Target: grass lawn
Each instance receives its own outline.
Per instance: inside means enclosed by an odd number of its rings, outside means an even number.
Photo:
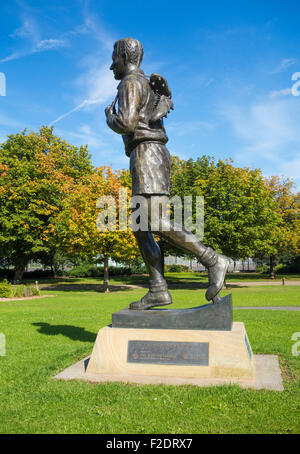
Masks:
[[[146,293],[143,289],[121,291],[105,294],[91,290],[70,291],[43,291],[57,295],[51,298],[0,303],[0,331],[6,335],[6,356],[0,357],[0,433],[106,433],[110,434],[127,433],[133,434],[186,433],[300,433],[300,357],[292,357],[292,333],[300,331],[300,312],[234,310],[234,319],[245,323],[249,338],[255,354],[278,354],[284,371],[285,392],[244,390],[236,386],[214,387],[203,389],[192,386],[175,387],[162,385],[148,386],[129,385],[116,383],[95,385],[74,381],[69,382],[50,380],[51,377],[91,352],[98,330],[111,322],[111,313],[125,307],[132,301]],[[239,305],[271,302],[276,305],[296,303],[300,291],[299,287],[269,288],[233,289],[234,302]],[[172,290],[175,302],[174,307],[188,307],[204,302],[204,290],[178,290]]]
[[[284,286],[259,286],[255,287],[255,284],[250,286],[241,282],[236,286],[227,281],[228,289],[221,292],[221,295],[224,296],[229,293],[233,293],[233,306],[300,306],[300,286],[289,286],[288,284]],[[177,308],[182,308],[206,304],[205,293],[206,289],[200,287],[205,287],[204,283],[207,283],[207,275],[201,275],[194,273],[170,273],[166,277],[170,287],[174,303],[172,307]],[[41,280],[40,284],[44,294],[55,293],[59,290],[72,291],[80,292],[97,290],[101,292],[103,281],[99,278],[75,278],[67,279],[59,278],[61,279]],[[112,295],[116,295],[115,291],[122,287],[122,284],[146,285],[148,281],[147,276],[124,276],[110,279]],[[134,300],[144,295],[146,290],[141,288],[134,290],[123,288],[122,296],[123,306],[124,307]],[[115,300],[116,296],[111,296],[112,300]],[[187,274],[189,279],[185,278]]]

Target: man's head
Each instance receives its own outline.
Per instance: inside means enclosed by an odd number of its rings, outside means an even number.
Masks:
[[[121,80],[124,76],[128,67],[133,66],[139,67],[141,63],[143,56],[143,48],[140,42],[133,38],[124,38],[117,41],[114,45],[113,55],[112,56],[113,62],[110,68],[114,72],[114,76],[116,80]]]

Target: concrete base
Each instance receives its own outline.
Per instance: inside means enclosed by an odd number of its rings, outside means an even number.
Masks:
[[[93,382],[124,382],[128,383],[182,385],[188,384],[200,386],[208,386],[234,383],[246,388],[261,389],[283,390],[281,375],[277,357],[272,355],[261,355],[253,357],[243,323],[234,322],[231,331],[162,330],[128,329],[106,327],[101,329],[98,334],[91,357],[80,361],[55,377],[59,379],[78,379]]]
[[[84,358],[53,377],[53,379],[70,380],[79,380],[91,383],[100,383],[115,382],[132,383],[144,385],[149,384],[182,385],[192,385],[202,387],[236,384],[242,388],[247,389],[281,391],[285,390],[284,389],[277,355],[254,355],[253,360],[255,371],[255,381],[237,381],[229,379],[204,379],[186,378],[168,377],[146,376],[120,376],[87,374],[86,369],[91,356]]]

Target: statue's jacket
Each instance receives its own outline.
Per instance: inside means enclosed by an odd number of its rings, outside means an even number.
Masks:
[[[156,141],[165,144],[168,140],[163,124],[162,120],[150,123],[150,120],[155,102],[155,96],[149,84],[149,82],[142,70],[137,69],[124,77],[118,86],[118,113],[110,116],[108,120],[109,127],[119,134],[122,134],[125,147],[125,153],[129,156],[131,151],[140,143],[144,141]]]
[[[118,112],[109,115],[107,119],[108,126],[123,137],[126,155],[130,157],[130,169],[132,177],[132,191],[133,195],[140,194],[144,195],[157,194],[169,194],[169,178],[171,161],[169,152],[165,146],[168,140],[166,132],[164,128],[162,119],[154,122],[150,121],[153,111],[155,103],[155,95],[149,84],[149,82],[142,70],[136,69],[124,77],[118,86]]]

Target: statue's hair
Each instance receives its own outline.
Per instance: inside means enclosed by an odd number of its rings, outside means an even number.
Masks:
[[[114,48],[115,52],[119,55],[124,53],[126,57],[126,61],[135,65],[140,66],[141,62],[143,58],[143,48],[141,43],[137,40],[133,38],[123,38],[114,43]]]

